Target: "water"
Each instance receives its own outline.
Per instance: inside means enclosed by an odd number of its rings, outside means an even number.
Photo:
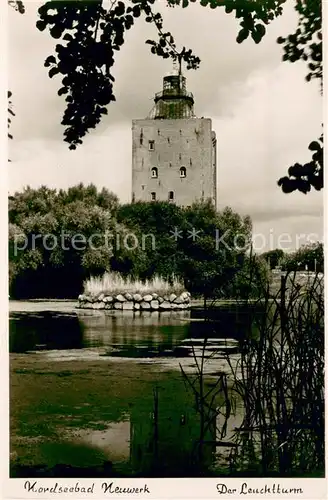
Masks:
[[[210,391],[220,373],[227,369],[225,355],[228,350],[232,361],[237,360],[239,343],[247,316],[244,311],[225,309],[214,312],[215,323],[204,323],[201,310],[157,313],[144,313],[77,310],[72,303],[40,302],[11,302],[9,344],[11,355],[11,440],[12,475],[64,475],[81,476],[81,467],[85,474],[113,476],[161,476],[210,475],[224,466],[231,448],[215,445],[222,438],[217,434],[224,422],[222,411],[218,416],[210,412],[204,435],[195,403],[195,397],[188,380],[193,380],[195,369],[195,356],[201,356],[204,335],[210,337],[204,354],[207,359],[205,389]],[[241,424],[241,415],[237,413],[232,420],[233,427]],[[218,394],[214,399],[213,411],[223,402]],[[201,435],[206,444],[200,451],[198,443]],[[225,439],[228,443],[231,438],[231,427]],[[187,378],[182,377],[181,366],[184,370]]]

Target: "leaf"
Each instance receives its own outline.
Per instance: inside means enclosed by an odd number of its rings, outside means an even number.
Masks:
[[[257,44],[261,42],[262,36],[257,32],[259,31],[255,30],[253,31],[252,31],[251,35],[255,43]]]
[[[59,69],[56,67],[54,67],[50,69],[48,75],[49,73],[49,77],[51,78],[57,74],[59,73]]]
[[[51,55],[47,57],[44,64],[45,67],[49,67],[51,64],[55,64],[56,63],[56,59],[55,56]]]
[[[264,25],[262,24],[257,24],[255,27],[256,31],[257,31],[259,37],[260,35],[261,39],[265,36],[266,32],[266,29]]]
[[[135,5],[132,10],[134,17],[139,17],[141,13],[140,8],[140,6],[139,5]]]
[[[236,40],[238,42],[236,43],[241,43],[248,38],[249,34],[249,30],[246,28],[244,28],[240,30]]]
[[[320,144],[316,141],[312,141],[309,146],[308,149],[312,151],[317,151],[321,149],[321,148]]]
[[[68,89],[67,87],[63,87],[58,90],[58,95],[60,96],[68,93]]]
[[[53,38],[58,39],[61,37],[63,30],[62,31],[61,27],[55,25],[50,29],[50,33]]]
[[[73,38],[71,34],[70,33],[66,33],[63,38],[63,40],[65,40],[69,41],[73,40]]]
[[[47,25],[46,22],[39,20],[36,22],[36,26],[38,30],[43,31],[44,31]]]
[[[189,3],[189,0],[183,0],[182,3],[182,8],[184,8],[188,7]]]

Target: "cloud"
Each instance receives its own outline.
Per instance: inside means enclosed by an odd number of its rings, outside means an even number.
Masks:
[[[202,60],[200,70],[186,73],[188,89],[194,93],[196,115],[211,117],[218,141],[218,199],[220,208],[227,205],[242,213],[250,213],[255,227],[268,232],[273,226],[294,234],[301,228],[309,233],[314,225],[319,228],[322,221],[322,193],[284,195],[276,183],[292,163],[307,161],[310,157],[307,145],[321,134],[322,108],[318,85],[305,83],[306,68],[302,63],[292,64],[282,62],[282,47],[275,43],[278,36],[291,33],[298,22],[290,2],[282,16],[269,25],[264,40],[257,46],[250,39],[240,45],[235,41],[239,28],[237,20],[220,8],[214,10],[193,4],[186,9],[160,7],[163,13],[165,30],[173,32],[178,44],[191,48]],[[28,184],[34,187],[44,184],[54,187],[65,187],[81,182],[93,182],[100,187],[104,186],[118,194],[122,201],[129,201],[131,193],[131,119],[146,117],[152,107],[154,94],[161,89],[163,76],[172,69],[171,63],[151,55],[145,40],[156,36],[154,28],[141,19],[125,36],[126,42],[117,55],[114,69],[116,102],[109,106],[109,113],[97,128],[87,135],[82,146],[75,151],[69,151],[67,144],[63,142],[63,128],[60,124],[65,102],[55,94],[61,84],[59,78],[49,79],[43,63],[57,42],[46,32],[39,32],[35,26],[38,4],[28,1],[26,15],[9,12],[9,76],[16,116],[11,127],[14,138],[10,145],[9,183],[10,191],[17,190]]]

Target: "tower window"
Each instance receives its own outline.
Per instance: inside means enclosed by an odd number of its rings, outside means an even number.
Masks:
[[[181,160],[181,153],[179,153],[179,160]]]
[[[144,144],[143,143],[143,129],[141,129],[140,136],[140,145]]]
[[[174,192],[173,191],[169,191],[169,198],[168,196],[169,201],[173,201],[174,199]]]
[[[153,167],[151,170],[151,177],[153,178],[157,178],[158,176],[158,171],[157,167]]]
[[[153,192],[151,194],[151,201],[156,201],[156,194],[157,193]]]
[[[149,150],[152,151],[155,149],[154,144],[155,146],[155,142],[152,140],[150,140],[149,143]]]
[[[180,169],[180,178],[185,178],[186,176],[186,169],[183,165]]]

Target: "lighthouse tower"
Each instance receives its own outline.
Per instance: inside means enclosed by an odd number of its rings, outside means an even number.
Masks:
[[[216,135],[212,128],[211,118],[196,118],[194,111],[194,97],[186,88],[186,79],[179,68],[172,74],[163,78],[163,90],[155,94],[154,105],[146,119],[137,119],[132,121],[132,201],[167,201],[183,206],[190,206],[193,202],[210,200],[216,206],[217,201],[216,178]]]

